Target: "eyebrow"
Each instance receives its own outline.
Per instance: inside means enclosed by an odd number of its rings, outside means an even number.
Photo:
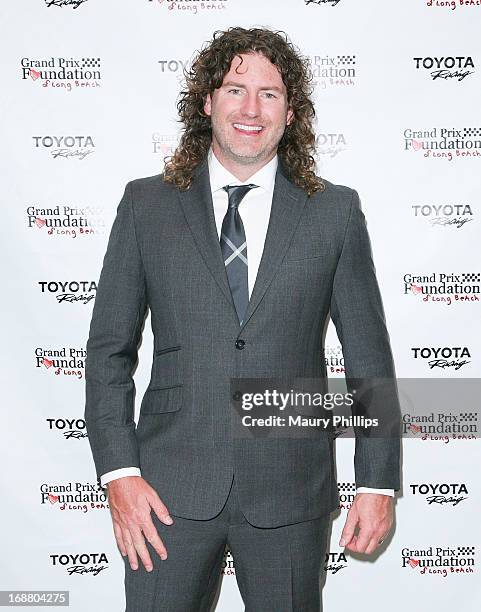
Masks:
[[[227,87],[232,86],[240,88],[245,88],[245,85],[239,83],[231,82],[233,81],[229,81],[227,82],[222,84],[222,87]],[[266,86],[260,88],[262,91],[267,90],[272,91],[276,91],[282,94],[283,90],[280,88],[276,86]]]

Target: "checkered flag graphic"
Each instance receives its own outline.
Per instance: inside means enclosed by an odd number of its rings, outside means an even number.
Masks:
[[[82,58],[82,64],[81,68],[99,68],[100,66],[100,58]]]
[[[464,128],[463,138],[464,137],[477,137],[481,136],[481,128]]]
[[[478,417],[477,413],[473,413],[469,412],[470,413],[460,413],[459,420],[461,422],[470,422],[477,421]]]
[[[339,493],[344,493],[355,492],[356,488],[356,486],[355,482],[338,482],[337,485]]]
[[[481,273],[463,273],[461,278],[461,282],[465,282],[478,283],[481,281]]]
[[[354,54],[353,56],[347,55],[343,55],[341,56],[337,56],[337,62],[338,64],[347,65],[355,65],[356,61],[356,57]]]
[[[475,546],[458,546],[457,549],[457,556],[473,556],[475,553]]]

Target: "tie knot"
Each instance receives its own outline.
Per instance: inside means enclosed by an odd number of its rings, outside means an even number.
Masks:
[[[234,208],[238,207],[240,203],[246,194],[252,189],[258,187],[257,185],[253,184],[249,184],[245,185],[227,185],[222,188],[227,192],[228,196],[228,208]]]

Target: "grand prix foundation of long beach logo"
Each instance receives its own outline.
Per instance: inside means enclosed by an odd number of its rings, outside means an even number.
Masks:
[[[435,575],[443,577],[452,576],[463,574],[473,574],[475,570],[475,546],[436,547],[430,546],[431,547],[419,549],[413,549],[406,547],[401,550],[401,564],[403,568],[407,568],[420,574],[425,575]]]
[[[442,303],[447,305],[476,302],[480,302],[481,284],[481,273],[477,272],[447,273],[437,272],[433,272],[429,274],[414,274],[408,273],[403,276],[403,294],[414,296],[426,303],[431,302]]]
[[[40,491],[40,501],[41,505],[46,505],[62,511],[74,511],[84,513],[94,510],[108,510],[109,507],[107,495],[107,491],[101,488],[98,483],[69,481],[55,484],[41,483],[39,487]]]
[[[434,159],[444,159],[449,161],[458,160],[465,158],[481,158],[481,127],[446,128],[444,127],[434,127],[429,129],[416,129],[406,128],[403,133],[404,143],[404,150],[414,152],[427,158]]]
[[[151,6],[158,6],[166,9],[174,14],[186,14],[195,15],[204,13],[211,14],[213,12],[222,11],[228,8],[230,4],[230,0],[147,0]]]
[[[351,87],[355,85],[357,81],[357,62],[355,54],[335,55],[314,55],[310,56],[310,65],[313,81],[313,85],[321,89],[326,89],[332,87]]]
[[[338,482],[337,484],[339,499],[339,508],[342,510],[349,510],[353,504],[356,494],[356,486],[355,482]]]
[[[437,411],[422,415],[406,413],[402,414],[402,432],[403,436],[407,436],[425,441],[433,441],[440,442],[447,444],[454,440],[458,441],[475,440],[479,436],[478,419],[477,413],[468,411],[457,414]]]
[[[102,77],[100,69],[101,61],[99,57],[68,58],[51,56],[53,57],[40,59],[34,58],[24,57],[20,59],[21,78],[25,81],[38,82],[41,86],[46,88],[61,89],[68,91],[78,88],[88,89],[100,87]]]
[[[106,233],[105,220],[103,214],[103,208],[98,206],[84,205],[84,204],[72,206],[64,204],[61,205],[57,204],[45,206],[39,206],[29,203],[26,209],[27,221],[27,227],[52,238],[88,238],[102,235]]]
[[[58,376],[64,376],[81,380],[84,379],[85,363],[85,359],[87,354],[85,349],[81,348],[65,347],[55,349],[49,348],[38,347],[34,349],[35,366]]]
[[[423,0],[427,8],[432,8],[436,9],[438,8],[443,10],[454,11],[459,8],[460,10],[467,8],[481,9],[481,0]]]
[[[345,369],[344,358],[341,344],[338,344],[334,346],[325,346],[323,352],[322,357],[326,366],[327,372],[330,374],[338,374],[340,375],[345,373]]]

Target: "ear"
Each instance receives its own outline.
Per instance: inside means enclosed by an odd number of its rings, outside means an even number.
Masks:
[[[294,113],[292,109],[290,108],[289,107],[287,114],[286,121],[286,125],[290,125],[292,122],[294,118]]]
[[[205,99],[203,108],[206,115],[209,116],[211,115],[212,105],[212,99],[210,93],[208,93]]]

